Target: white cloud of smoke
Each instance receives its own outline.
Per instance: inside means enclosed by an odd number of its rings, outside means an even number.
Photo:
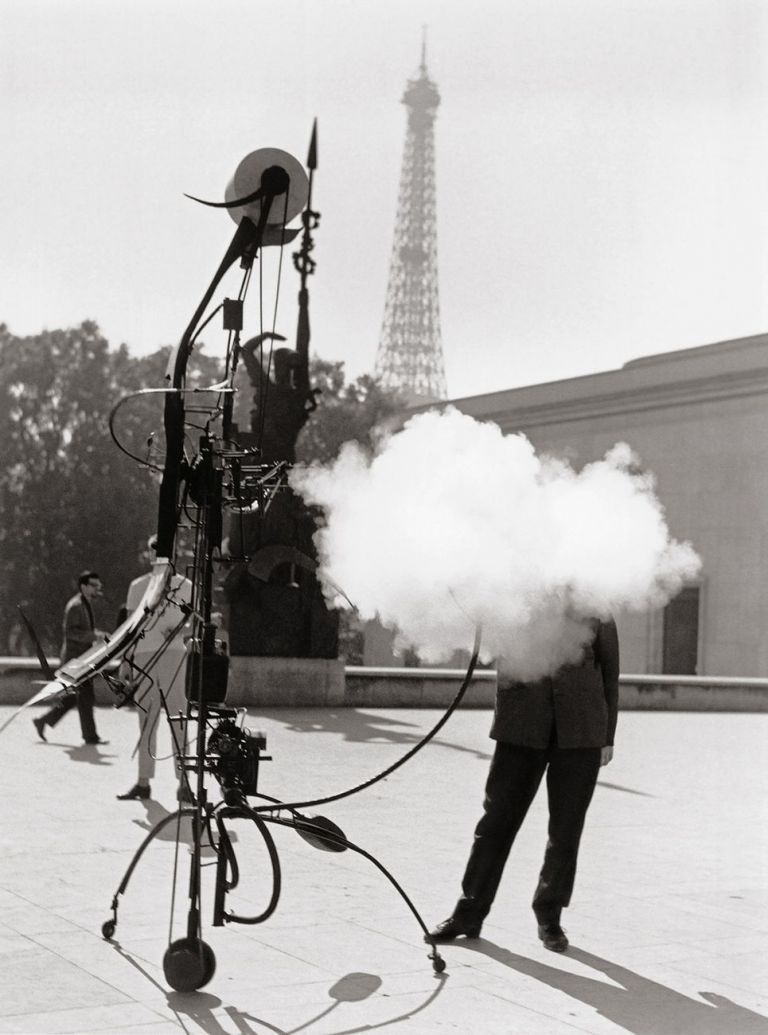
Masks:
[[[371,460],[354,444],[347,444],[333,465],[294,469],[291,484],[307,501],[324,507],[327,524],[316,534],[323,576],[340,586],[364,618],[376,617],[398,629],[404,642],[414,644],[425,661],[436,661],[470,645],[476,623],[483,625],[483,656],[504,658],[504,667],[521,679],[534,679],[577,657],[589,634],[589,620],[625,609],[640,610],[664,605],[699,568],[699,559],[689,544],[671,540],[651,475],[638,472],[636,459],[627,445],[618,443],[604,458],[576,472],[564,461],[537,455],[524,435],[504,435],[496,425],[479,422],[451,408],[412,417],[401,431],[386,439]]]

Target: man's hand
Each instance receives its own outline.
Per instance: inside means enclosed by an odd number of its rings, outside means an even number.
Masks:
[[[613,746],[605,746],[601,748],[601,752],[600,767],[604,766],[610,763],[613,757],[614,750]]]

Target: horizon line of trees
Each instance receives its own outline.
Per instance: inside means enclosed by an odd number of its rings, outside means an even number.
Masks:
[[[43,331],[36,335],[16,336],[0,323],[0,440],[3,445],[0,466],[0,654],[29,655],[34,650],[17,613],[21,605],[49,654],[59,653],[63,605],[77,590],[77,574],[87,568],[98,570],[104,583],[104,596],[97,609],[97,625],[113,629],[130,581],[145,569],[146,540],[155,531],[159,475],[136,463],[118,449],[109,435],[109,415],[116,403],[129,393],[162,385],[171,347],[166,345],[145,356],[133,356],[125,344],[113,349],[94,321],[87,320],[75,327]],[[320,392],[318,409],[310,416],[298,442],[297,455],[300,462],[327,462],[337,456],[343,442],[355,440],[372,449],[376,426],[406,409],[401,397],[382,388],[369,374],[347,383],[343,362],[310,358],[310,381]],[[163,430],[161,394],[136,398],[122,407],[116,419],[116,434],[127,451],[162,465]],[[204,354],[200,345],[193,354],[189,376],[190,383],[213,383],[221,377],[220,362]],[[236,416],[244,427],[250,402],[247,381],[240,380]]]

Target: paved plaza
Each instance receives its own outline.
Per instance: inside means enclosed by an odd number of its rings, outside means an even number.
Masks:
[[[108,746],[81,747],[76,712],[67,716],[43,744],[36,736],[27,711],[2,734],[4,851],[0,865],[0,1032],[249,1035],[391,1031],[557,1035],[631,1033],[638,1035],[768,1035],[768,715],[630,712],[620,714],[616,758],[601,774],[585,832],[574,900],[563,921],[573,945],[565,956],[547,952],[538,941],[530,903],[546,838],[546,805],[543,787],[513,850],[496,904],[480,940],[444,946],[447,971],[435,976],[417,922],[387,880],[362,856],[317,851],[290,830],[273,827],[282,867],[282,895],[276,912],[264,925],[211,928],[213,866],[206,867],[203,892],[204,936],[217,954],[217,970],[207,987],[189,996],[168,990],[161,965],[169,937],[175,829],[173,823],[144,855],[122,901],[114,943],[100,936],[114,892],[134,852],[152,825],[175,807],[172,763],[160,761],[152,802],[118,802],[114,797],[135,782],[136,717],[132,712],[99,709],[96,722]],[[356,796],[319,809],[394,873],[430,926],[449,915],[480,807],[491,748],[488,711],[466,710],[455,715],[431,744],[391,777]],[[333,793],[375,774],[408,750],[439,716],[434,710],[283,710],[250,715],[249,726],[266,730],[272,761],[263,764],[259,789],[288,801]],[[260,911],[270,893],[266,852],[252,823],[234,823],[241,882],[226,904],[241,915]],[[185,934],[189,830],[182,830],[173,938]]]

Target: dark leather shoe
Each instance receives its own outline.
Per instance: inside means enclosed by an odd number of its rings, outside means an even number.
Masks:
[[[425,938],[425,941],[431,940],[438,943],[450,942],[461,936],[472,939],[477,939],[480,935],[482,924],[478,922],[465,921],[454,917],[450,917],[440,923],[430,932],[429,939]]]
[[[544,947],[552,951],[561,953],[566,951],[569,946],[569,942],[564,931],[558,923],[538,924],[538,937],[543,943]]]
[[[32,720],[35,728],[41,740],[45,742],[47,738],[45,734],[45,726],[46,724],[44,719],[41,717]]]
[[[150,785],[144,785],[136,784],[128,792],[116,796],[118,800],[126,801],[129,800],[148,800],[151,796]]]
[[[109,741],[101,738],[97,736],[98,737],[92,738],[87,739],[83,742],[88,745],[105,745],[109,744]]]

